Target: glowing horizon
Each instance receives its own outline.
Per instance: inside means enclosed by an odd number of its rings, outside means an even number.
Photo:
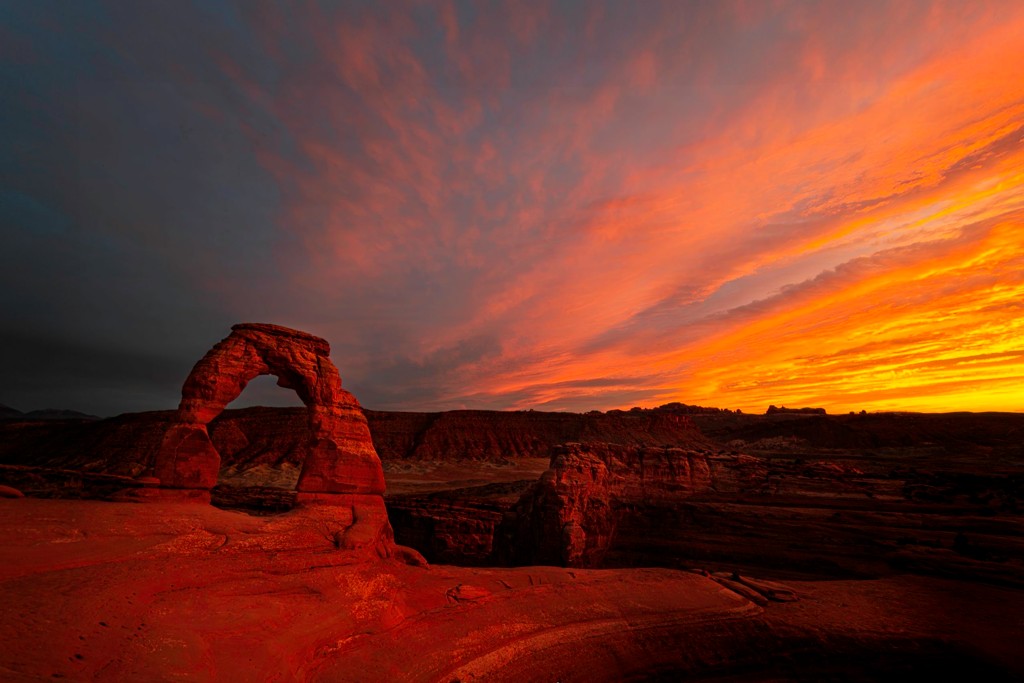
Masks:
[[[127,163],[149,133],[127,138],[134,124],[78,137],[79,159],[103,165],[108,176],[79,168],[77,205],[30,188],[17,191],[63,214],[89,219],[81,235],[105,239],[153,268],[140,276],[155,295],[117,304],[129,314],[97,313],[90,324],[119,340],[138,334],[185,368],[234,321],[276,322],[327,337],[346,385],[370,408],[414,410],[469,408],[576,410],[651,407],[675,401],[762,413],[769,404],[847,411],[1024,411],[1024,52],[1024,4],[881,2],[859,8],[846,3],[650,3],[634,15],[614,4],[445,4],[323,10],[312,4],[288,13],[269,5],[247,3],[198,14],[210,27],[195,58],[147,52],[140,39],[80,30],[177,93],[180,110],[167,125],[196,132],[204,147],[160,189],[161,174],[128,202],[117,190],[148,174],[146,163]],[[156,310],[183,326],[201,310],[202,324],[178,345],[142,325],[152,297],[176,301]],[[102,120],[110,102],[89,99],[111,84],[86,80],[76,96],[81,121]],[[56,252],[26,226],[21,259]],[[148,82],[108,96],[162,102]],[[192,143],[182,138],[183,149],[157,155],[153,172]],[[18,323],[67,337],[25,314]],[[106,281],[88,290],[96,298],[113,287]],[[153,397],[177,390],[163,378]],[[77,283],[100,277],[83,265]],[[68,309],[68,326],[87,319]]]

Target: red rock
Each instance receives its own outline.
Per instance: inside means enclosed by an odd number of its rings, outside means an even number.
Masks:
[[[17,489],[4,485],[0,485],[0,498],[23,498],[24,494]]]
[[[669,445],[699,450],[716,447],[695,426],[691,417],[664,411],[568,413],[535,411],[499,411],[459,410],[440,413],[396,413],[366,411],[376,449],[383,460],[419,460],[434,461],[472,460],[505,461],[528,457],[548,457],[550,448],[560,444],[596,442],[626,445],[660,446]]]
[[[583,414],[530,411],[455,411],[444,413],[394,413],[365,410],[375,452],[382,461],[487,462],[501,465],[527,458],[549,458],[551,447],[567,442],[604,442],[624,445],[671,446],[697,450],[713,450],[719,448],[702,436],[688,416],[655,411]],[[152,467],[166,432],[177,420],[177,410],[127,414],[96,421],[0,422],[0,463],[70,468],[136,477]],[[305,458],[310,430],[308,408],[253,407],[225,410],[205,426],[221,460],[221,478],[229,467],[231,477],[255,484],[294,485]]]
[[[735,580],[757,591],[767,599],[778,602],[794,602],[800,600],[795,591],[790,587],[779,583],[760,579],[754,579],[749,577],[736,574]]]
[[[762,607],[768,605],[768,599],[758,591],[745,584],[731,579],[726,576],[719,573],[714,573],[711,577],[721,585],[739,595]]]
[[[276,375],[280,386],[293,389],[307,406],[309,433],[304,448],[304,462],[298,485],[299,492],[383,495],[384,481],[382,468],[373,446],[366,420],[356,399],[342,388],[338,371],[329,358],[329,344],[324,340],[304,332],[267,324],[240,324],[234,326],[230,335],[211,349],[196,365],[184,384],[176,421],[166,432],[156,457],[155,474],[164,487],[211,489],[216,483],[221,460],[209,437],[206,425],[242,392],[249,381],[263,374]]]
[[[276,375],[280,386],[293,389],[307,406],[308,432],[302,447],[302,468],[297,484],[299,506],[303,506],[315,525],[320,524],[337,550],[367,550],[381,557],[391,557],[396,546],[382,497],[385,487],[381,463],[374,450],[367,422],[356,399],[342,388],[339,373],[329,358],[329,343],[307,333],[267,324],[240,324],[197,363],[183,385],[181,402],[174,422],[166,432],[155,460],[155,474],[167,494],[201,492],[200,500],[209,501],[209,491],[217,482],[221,459],[210,438],[206,425],[243,391],[249,380],[264,374]],[[415,551],[405,550],[403,558],[418,564],[424,561]]]
[[[599,566],[615,534],[622,509],[637,505],[656,506],[666,502],[671,505],[694,494],[711,489],[711,475],[706,456],[701,453],[674,448],[632,447],[602,443],[566,444],[554,449],[550,468],[532,489],[523,495],[515,510],[515,564],[549,564],[583,567]]]
[[[497,560],[495,556],[495,542],[504,518],[504,509],[510,506],[488,501],[456,500],[427,496],[402,496],[387,498],[388,513],[399,543],[419,549],[429,561],[434,563],[482,566],[493,565]]]

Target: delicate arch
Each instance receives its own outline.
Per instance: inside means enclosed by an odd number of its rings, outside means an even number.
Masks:
[[[338,371],[329,358],[329,344],[323,339],[307,333],[275,325],[246,323],[233,326],[231,334],[212,348],[194,367],[184,384],[175,422],[165,434],[155,461],[155,475],[166,488],[210,490],[216,483],[221,460],[209,437],[207,425],[241,394],[248,382],[260,375],[270,374],[278,377],[278,385],[295,391],[308,409],[310,434],[296,490],[308,494],[356,494],[383,495],[384,479],[380,461],[373,447],[367,422],[355,397],[343,389]]]

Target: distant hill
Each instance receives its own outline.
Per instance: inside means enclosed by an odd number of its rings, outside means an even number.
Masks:
[[[101,417],[77,411],[64,409],[45,409],[23,412],[5,405],[0,404],[0,420],[97,420]]]
[[[23,414],[21,411],[17,410],[6,405],[0,404],[0,420],[20,418]]]

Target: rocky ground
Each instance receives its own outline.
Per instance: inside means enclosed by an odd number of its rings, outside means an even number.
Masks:
[[[1004,588],[908,576],[876,581],[790,582],[798,601],[755,603],[710,577],[668,569],[586,570],[545,567],[491,569],[444,566],[418,567],[334,550],[321,533],[328,520],[304,510],[264,518],[192,504],[22,499],[0,500],[0,576],[7,615],[0,623],[0,671],[4,680],[461,681],[558,681],[675,680],[684,675],[717,680],[893,680],[911,673],[1009,681],[1024,671],[1016,639],[1020,632],[1019,592]]]
[[[889,680],[919,674],[1000,680],[1024,679],[1019,644],[1024,624],[1024,416],[1012,414],[749,415],[685,409],[586,414],[506,413],[395,414],[367,412],[375,446],[384,461],[388,511],[398,543],[414,547],[432,563],[429,569],[344,554],[330,545],[330,515],[293,508],[304,435],[303,409],[228,410],[210,425],[211,439],[224,459],[213,507],[115,503],[139,487],[170,414],[150,413],[105,420],[0,421],[0,481],[31,497],[0,501],[4,591],[15,618],[4,620],[0,658],[14,680],[163,680],[198,679],[273,680],[677,680],[681,675],[720,680]],[[45,657],[38,657],[39,643],[54,643]],[[771,581],[787,584],[769,598]]]

